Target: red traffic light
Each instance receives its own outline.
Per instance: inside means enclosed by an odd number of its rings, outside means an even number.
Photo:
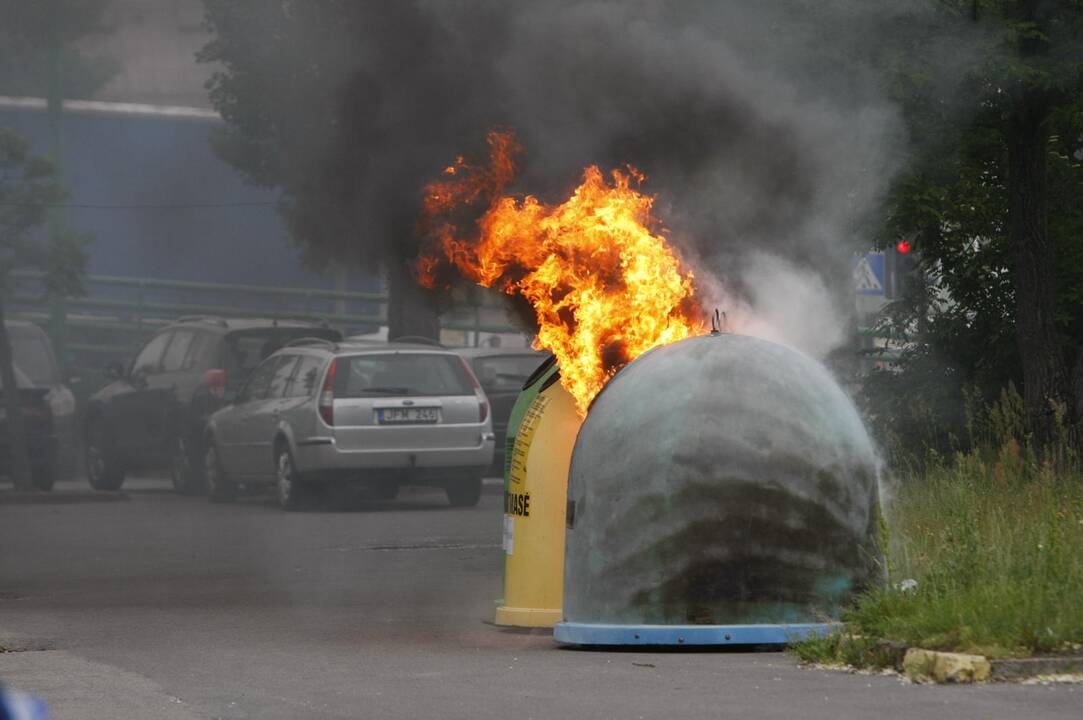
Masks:
[[[896,251],[900,254],[905,255],[910,253],[912,249],[911,243],[907,240],[900,240],[895,247]]]

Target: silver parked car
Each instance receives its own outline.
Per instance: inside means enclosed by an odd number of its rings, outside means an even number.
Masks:
[[[231,404],[213,414],[208,422],[205,460],[207,489],[212,501],[233,499],[238,484],[275,483],[281,507],[296,509],[305,491],[316,484],[347,483],[363,485],[382,498],[393,498],[402,484],[444,487],[451,505],[468,506],[479,502],[482,476],[493,458],[494,439],[488,401],[472,371],[462,358],[443,347],[403,343],[374,345],[307,338],[290,343],[258,365]]]

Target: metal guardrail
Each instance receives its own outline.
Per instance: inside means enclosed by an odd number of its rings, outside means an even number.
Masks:
[[[865,369],[870,369],[875,365],[880,366],[884,364],[891,365],[898,363],[903,359],[903,348],[899,343],[899,338],[888,336],[875,326],[858,326],[855,333],[858,343],[863,346],[858,348],[856,352],[868,365]],[[905,344],[905,340],[900,341]]]
[[[135,351],[150,332],[185,315],[205,315],[233,317],[277,317],[283,319],[305,317],[322,320],[350,334],[360,329],[375,329],[386,323],[388,298],[384,293],[200,282],[89,274],[84,278],[85,296],[52,303],[45,299],[39,272],[13,272],[12,316],[31,320],[48,328],[60,351],[80,355],[122,356]],[[479,293],[461,299],[458,307],[441,318],[442,328],[472,333],[475,343],[480,333],[506,333],[520,330],[509,323],[499,299]]]

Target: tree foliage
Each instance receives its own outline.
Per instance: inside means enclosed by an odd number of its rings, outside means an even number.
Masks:
[[[1058,406],[1080,419],[1083,397],[1072,391],[1067,371],[1059,379],[1043,372],[1046,362],[1073,369],[1077,388],[1083,381],[1083,207],[1079,202],[1083,181],[1083,2],[1048,2],[971,0],[938,3],[938,20],[930,32],[957,39],[957,79],[945,84],[939,58],[910,54],[897,70],[892,90],[904,109],[914,141],[914,152],[893,190],[881,242],[886,245],[901,237],[911,238],[921,257],[922,282],[910,283],[905,298],[888,309],[884,328],[911,341],[898,372],[875,375],[866,386],[866,401],[903,437],[944,447],[966,438],[967,398],[993,400],[1011,382],[1026,389],[1030,433],[1042,435]],[[1027,142],[1035,148],[1026,158]]]
[[[0,128],[0,286],[6,287],[11,271],[18,268],[37,267],[46,269],[52,253],[49,247],[31,232],[45,222],[50,206],[63,200],[63,193],[54,180],[53,167],[49,161],[32,154],[28,144],[22,137],[7,129]]]

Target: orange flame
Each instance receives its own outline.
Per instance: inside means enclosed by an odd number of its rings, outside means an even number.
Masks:
[[[502,193],[515,174],[514,156],[521,150],[511,132],[489,133],[490,166],[477,168],[460,158],[443,172],[448,178],[426,186],[421,226],[433,244],[417,261],[418,282],[430,288],[437,285],[441,268],[449,264],[480,285],[527,298],[534,310],[539,328],[535,345],[553,352],[559,363],[562,382],[584,415],[592,399],[621,367],[653,347],[679,340],[704,331],[692,275],[657,228],[659,224],[652,214],[653,198],[631,187],[646,178],[634,168],[612,171],[609,183],[597,166],[586,167],[581,184],[563,204],[547,205],[530,195],[519,199]],[[450,217],[481,201],[489,204],[477,223],[478,233],[466,236]]]

